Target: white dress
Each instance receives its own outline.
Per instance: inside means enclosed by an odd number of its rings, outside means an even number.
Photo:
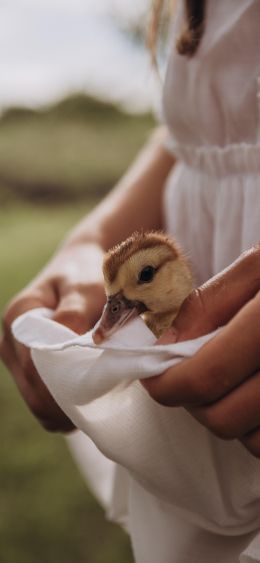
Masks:
[[[179,160],[168,180],[165,192],[165,226],[182,244],[192,261],[198,285],[232,262],[240,253],[260,240],[260,0],[208,0],[205,31],[198,52],[191,59],[176,54],[174,36],[168,67],[164,90],[164,114],[169,130],[168,147]],[[106,487],[105,503],[112,518],[120,520],[129,528],[137,563],[231,563],[260,561],[260,462],[251,456],[238,441],[224,442],[214,437],[182,409],[171,409],[168,421],[160,417],[164,433],[171,433],[171,446],[176,460],[172,465],[172,481],[169,487],[169,499],[163,499],[155,488],[144,486],[118,466],[103,458],[103,483]],[[85,437],[76,436],[69,439],[77,457],[91,456],[83,445]],[[174,26],[174,35],[181,29],[183,15],[182,2],[180,2]],[[98,480],[91,477],[91,464],[86,459],[85,469],[96,491],[100,495]],[[100,454],[92,446],[94,458]],[[159,410],[154,416],[161,417]],[[81,439],[82,447],[77,446]]]
[[[191,259],[199,285],[228,265],[244,251],[260,241],[260,0],[207,0],[206,27],[198,52],[193,58],[177,55],[174,37],[166,77],[163,100],[165,121],[169,130],[168,147],[178,159],[178,163],[167,182],[164,205],[166,229],[178,239]],[[204,445],[204,464],[196,460],[194,470],[196,477],[192,479],[193,469],[187,470],[179,444],[195,442],[192,460],[203,453],[195,447],[207,432],[198,428],[186,413],[178,411],[176,415],[176,426],[179,430],[179,438],[176,437],[176,465],[182,473],[179,480],[180,491],[176,493],[176,505],[171,514],[165,506],[161,505],[154,509],[154,501],[150,496],[136,524],[140,531],[137,561],[143,563],[150,561],[161,563],[231,563],[260,561],[260,534],[253,534],[253,541],[236,528],[240,516],[247,514],[247,518],[259,528],[260,504],[260,462],[251,457],[236,443],[222,443],[208,435],[208,444]],[[197,495],[197,516],[195,490],[205,478],[205,489],[209,484],[207,514],[211,496],[215,495],[211,471],[215,471],[222,482],[222,498],[228,505],[230,520],[219,513],[218,522],[222,522],[224,536],[212,534],[200,520],[199,511],[208,495]],[[237,464],[237,474],[241,479],[240,486],[231,493],[232,483],[222,477],[230,468],[230,463]],[[182,26],[183,8],[180,1],[173,34],[178,35]],[[149,519],[146,541],[154,555],[146,555],[144,524]],[[245,498],[250,490],[254,516]],[[153,530],[157,530],[157,537],[153,538]],[[177,477],[175,467],[172,479]]]
[[[166,194],[166,228],[177,237],[191,256],[199,284],[231,263],[240,253],[260,240],[260,40],[259,24],[260,20],[260,0],[208,0],[207,4],[205,32],[196,55],[190,59],[177,54],[173,44],[164,91],[164,106],[165,118],[170,131],[168,146],[179,159],[179,163],[169,179]],[[176,27],[181,28],[182,10],[177,17]]]
[[[96,493],[107,509],[109,516],[126,526],[130,534],[137,563],[249,563],[260,562],[260,461],[251,456],[238,441],[225,442],[215,437],[181,408],[168,409],[154,403],[138,382],[112,392],[82,408],[81,415],[86,417],[89,434],[103,454],[81,433],[70,436],[69,442],[80,465]],[[191,257],[199,284],[229,264],[244,250],[260,240],[260,53],[260,0],[209,0],[207,4],[206,29],[197,54],[191,59],[177,55],[173,42],[164,91],[164,111],[169,130],[168,148],[180,159],[167,182],[165,193],[165,221],[167,230],[175,235]],[[176,21],[176,33],[181,26],[182,13],[180,8]]]

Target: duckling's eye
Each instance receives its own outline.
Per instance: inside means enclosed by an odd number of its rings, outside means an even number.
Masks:
[[[147,266],[143,268],[139,274],[138,281],[138,283],[147,283],[151,282],[155,274],[156,270],[153,266]]]

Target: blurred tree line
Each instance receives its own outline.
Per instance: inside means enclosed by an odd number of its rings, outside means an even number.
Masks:
[[[23,199],[41,202],[67,201],[104,195],[115,183],[133,159],[140,146],[144,143],[147,136],[155,124],[151,114],[133,115],[124,113],[116,107],[83,94],[75,94],[50,106],[37,110],[14,107],[4,111],[0,119],[0,202]]]

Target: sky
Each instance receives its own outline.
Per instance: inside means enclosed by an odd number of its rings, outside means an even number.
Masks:
[[[155,105],[158,92],[158,85],[155,74],[150,65],[149,54],[146,48],[135,45],[121,29],[130,21],[138,21],[146,15],[150,4],[150,0],[0,0],[0,109],[12,105],[38,106],[46,104],[62,97],[74,91],[84,91],[119,103],[131,111],[143,111]]]

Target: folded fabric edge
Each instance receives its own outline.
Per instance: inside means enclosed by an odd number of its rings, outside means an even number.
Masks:
[[[69,348],[80,347],[98,348],[103,350],[108,349],[117,353],[122,353],[126,352],[136,354],[142,352],[148,352],[153,355],[157,355],[161,353],[170,357],[175,356],[189,357],[197,352],[196,351],[214,337],[222,329],[218,329],[208,334],[195,339],[164,345],[154,345],[156,340],[143,321],[138,319],[139,324],[145,331],[145,340],[150,339],[149,346],[144,342],[143,346],[127,345],[122,344],[122,336],[128,338],[128,334],[130,323],[121,329],[105,342],[97,346],[92,340],[91,331],[81,336],[61,324],[51,320],[52,311],[44,308],[39,308],[25,313],[16,319],[12,325],[12,331],[15,338],[23,344],[33,349],[55,351],[59,352]],[[59,332],[58,341],[53,344],[49,342],[51,330],[57,336]],[[47,327],[49,328],[47,337],[46,338]],[[150,336],[151,334],[153,338],[153,344]],[[65,341],[60,341],[63,336]],[[39,338],[43,338],[40,342]],[[149,331],[150,335],[146,332]]]

